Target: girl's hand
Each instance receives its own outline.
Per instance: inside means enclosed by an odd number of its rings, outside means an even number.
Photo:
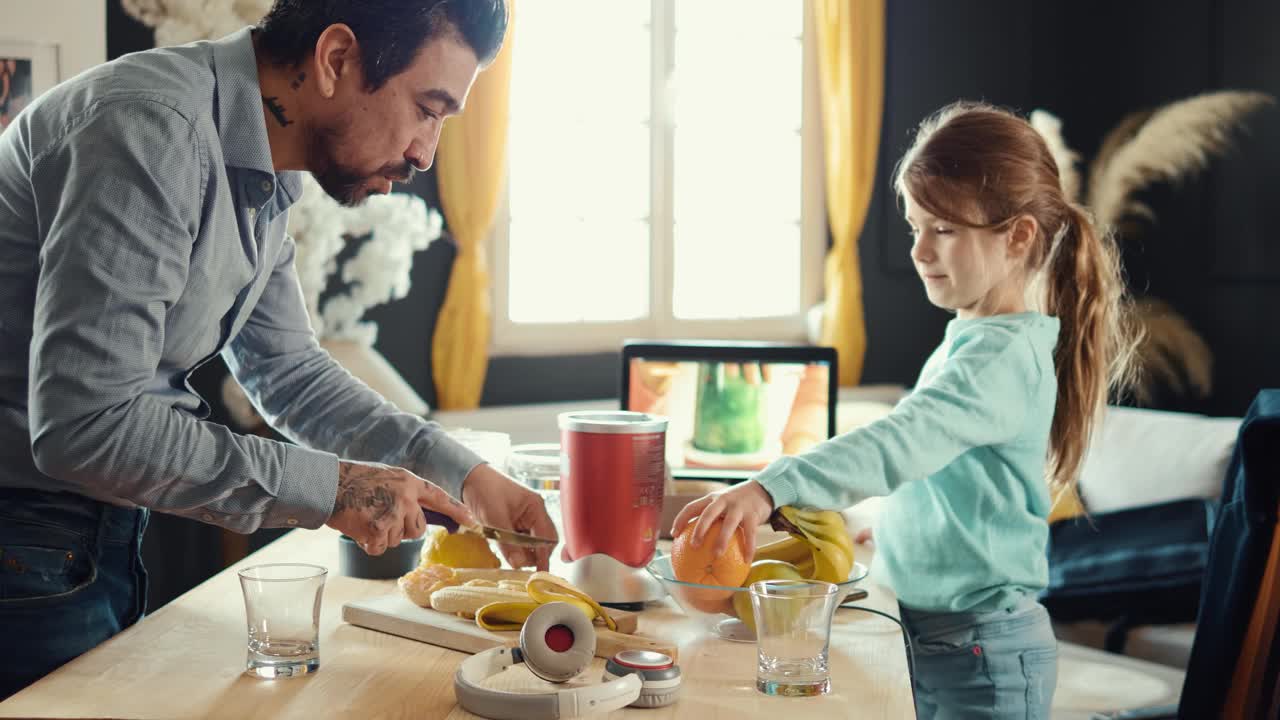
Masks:
[[[725,490],[709,494],[685,506],[677,516],[673,524],[673,536],[678,536],[690,522],[697,519],[691,540],[695,548],[701,545],[712,523],[719,518],[724,518],[719,534],[714,539],[713,552],[718,555],[724,552],[734,532],[741,526],[746,544],[746,555],[748,559],[754,557],[756,541],[756,528],[767,521],[774,509],[772,497],[755,481],[747,481]]]

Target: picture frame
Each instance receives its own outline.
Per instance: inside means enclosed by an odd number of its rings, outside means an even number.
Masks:
[[[61,80],[59,49],[57,44],[8,39],[0,37],[0,133],[34,99]]]

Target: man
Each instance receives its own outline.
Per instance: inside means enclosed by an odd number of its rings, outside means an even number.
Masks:
[[[447,437],[437,425],[399,411],[338,366],[316,343],[293,268],[294,244],[285,234],[288,209],[302,190],[298,171],[311,171],[331,197],[353,205],[431,166],[443,119],[461,110],[477,72],[497,54],[506,26],[505,0],[278,0],[262,24],[219,40],[129,55],[67,81],[39,98],[0,137],[0,628],[7,650],[0,654],[0,699],[135,622],[144,610],[146,578],[138,553],[148,509],[180,515],[246,533],[261,527],[337,528],[373,554],[426,531],[421,507],[437,509],[464,523],[486,523],[555,537],[540,498]],[[237,435],[204,420],[209,409],[187,384],[192,371],[219,353],[268,421],[297,444]],[[548,554],[503,547],[511,565],[546,567]]]

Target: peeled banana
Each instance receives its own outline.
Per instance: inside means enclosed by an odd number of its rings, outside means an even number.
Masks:
[[[800,509],[792,506],[784,506],[777,509],[771,517],[770,524],[774,529],[789,532],[792,537],[758,548],[754,560],[769,559],[790,562],[807,578],[836,583],[847,581],[854,564],[854,547],[841,515],[837,511]]]
[[[499,576],[496,571],[477,571],[457,570],[436,564],[425,564],[399,579],[400,588],[418,605],[475,619],[480,627],[490,630],[518,630],[531,613],[541,604],[556,601],[568,602],[578,608],[590,619],[600,619],[610,630],[616,630],[616,622],[597,602],[564,579],[546,572],[534,573],[525,581]]]
[[[526,592],[493,587],[459,585],[440,588],[430,595],[431,608],[441,612],[461,614],[466,617],[475,617],[484,606],[495,602],[528,601],[529,597]]]

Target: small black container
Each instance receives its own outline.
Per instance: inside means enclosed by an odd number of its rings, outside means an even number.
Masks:
[[[395,579],[418,567],[424,538],[405,539],[397,546],[389,548],[380,556],[371,556],[365,553],[353,539],[345,535],[339,535],[339,574],[346,576],[365,579]]]

